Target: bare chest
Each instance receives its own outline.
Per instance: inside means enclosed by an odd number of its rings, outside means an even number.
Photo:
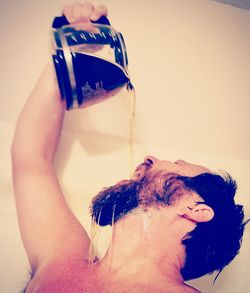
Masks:
[[[95,276],[83,275],[82,274],[82,278],[74,278],[72,279],[68,276],[65,278],[60,277],[56,279],[51,279],[44,282],[37,283],[36,285],[29,288],[25,293],[84,293],[82,292],[89,293],[191,293],[198,292],[191,290],[186,290],[182,288],[173,288],[157,289],[152,286],[148,286],[130,285],[125,282],[115,284],[106,280],[101,280]]]
[[[132,286],[126,282],[118,283],[111,282],[107,279],[101,278],[93,272],[91,274],[88,270],[78,271],[72,272],[65,275],[57,274],[52,274],[45,279],[38,279],[34,282],[29,284],[26,293],[84,293],[82,292],[89,293],[167,293],[168,291],[155,290],[152,288],[147,288],[135,285]]]
[[[142,286],[135,283],[130,280],[126,280],[122,282],[112,282],[109,275],[107,275],[100,277],[95,267],[91,269],[88,265],[79,264],[71,265],[60,264],[62,265],[51,266],[38,273],[29,283],[25,293],[100,293],[175,293],[194,292],[193,290],[189,291],[182,288],[172,288],[156,289],[155,286]]]

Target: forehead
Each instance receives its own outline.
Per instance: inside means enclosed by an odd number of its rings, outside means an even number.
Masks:
[[[211,173],[211,171],[207,168],[201,165],[188,162],[183,160],[179,160],[174,162],[172,162],[165,160],[160,160],[156,163],[154,167],[159,170],[160,169],[165,172],[171,172],[175,173],[179,175],[186,176],[196,176],[205,173]]]

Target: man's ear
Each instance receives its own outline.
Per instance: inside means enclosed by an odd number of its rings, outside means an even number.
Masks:
[[[196,204],[196,205],[192,207],[188,207],[184,209],[182,209],[178,215],[197,223],[203,222],[207,222],[213,219],[214,215],[214,212],[212,208],[205,204],[201,204],[203,203],[199,204]]]

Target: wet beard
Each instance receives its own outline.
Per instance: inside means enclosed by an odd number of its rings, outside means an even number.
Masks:
[[[169,205],[172,200],[173,195],[182,191],[183,183],[171,174],[171,176],[162,176],[158,174],[155,176],[145,176],[139,180],[129,180],[124,183],[119,183],[103,190],[92,200],[91,211],[92,217],[95,221],[95,222],[101,226],[111,225],[122,217],[138,207],[146,208],[150,206]]]
[[[114,221],[115,222],[123,216],[139,206],[139,199],[138,195],[141,188],[140,182],[134,181],[129,181],[122,184],[118,184],[105,189],[98,194],[92,201],[91,212],[92,216],[96,223],[97,223],[101,226],[111,225]]]

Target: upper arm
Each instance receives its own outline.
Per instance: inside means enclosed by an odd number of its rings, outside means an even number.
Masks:
[[[22,163],[13,163],[13,177],[16,199],[16,203],[20,229],[24,245],[33,271],[40,265],[53,259],[64,255],[80,255],[84,258],[88,258],[89,238],[86,232],[69,208],[62,193],[56,174],[51,163],[42,158],[40,159],[23,161]]]

